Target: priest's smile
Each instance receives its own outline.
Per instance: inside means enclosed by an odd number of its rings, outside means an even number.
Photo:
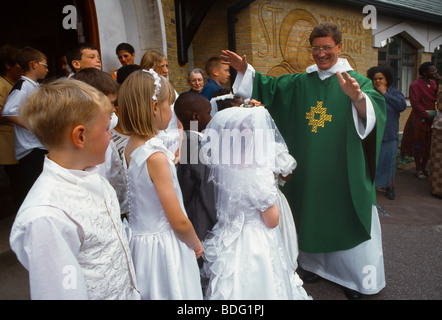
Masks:
[[[319,69],[323,70],[327,70],[331,68],[338,60],[342,47],[342,42],[336,44],[331,36],[325,37],[320,37],[313,40],[311,49],[313,58],[315,62]]]

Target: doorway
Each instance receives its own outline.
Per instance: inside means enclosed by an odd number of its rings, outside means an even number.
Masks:
[[[63,76],[59,61],[61,57],[80,42],[89,42],[95,45],[99,48],[99,38],[98,27],[95,9],[95,5],[93,0],[47,0],[43,1],[27,0],[16,0],[2,3],[2,9],[0,15],[0,19],[2,26],[0,29],[0,46],[7,44],[20,48],[26,46],[32,47],[44,53],[47,57],[49,68],[48,78]],[[76,29],[65,29],[63,26],[63,21],[68,14],[62,11],[68,5],[75,6],[77,15],[77,22]]]

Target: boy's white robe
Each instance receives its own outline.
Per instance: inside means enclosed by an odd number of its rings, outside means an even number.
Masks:
[[[89,172],[65,169],[46,157],[43,172],[39,177],[19,210],[10,235],[10,244],[18,259],[29,272],[31,299],[64,299],[68,300],[81,299],[140,299],[136,288],[136,278],[125,231],[121,222],[119,206],[114,189],[110,185],[95,169]]]

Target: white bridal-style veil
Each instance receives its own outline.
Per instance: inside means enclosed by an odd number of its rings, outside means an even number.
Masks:
[[[200,157],[210,168],[210,178],[215,186],[215,198],[218,221],[206,237],[203,244],[204,250],[204,263],[201,273],[203,278],[205,297],[209,299],[309,299],[302,286],[302,282],[295,273],[295,269],[287,253],[279,227],[268,228],[265,224],[262,214],[268,209],[278,203],[280,197],[277,184],[279,175],[290,174],[296,165],[294,158],[288,170],[282,169],[281,154],[289,154],[284,141],[268,111],[263,106],[258,107],[233,107],[217,112],[205,130]]]
[[[233,107],[217,112],[205,130],[200,157],[211,168],[210,179],[214,182],[217,191],[215,196],[218,221],[222,223],[229,223],[236,222],[242,224],[242,220],[240,207],[247,204],[254,207],[262,212],[275,203],[276,185],[275,175],[278,171],[276,157],[280,148],[287,148],[284,141],[268,111],[263,106],[258,107]]]

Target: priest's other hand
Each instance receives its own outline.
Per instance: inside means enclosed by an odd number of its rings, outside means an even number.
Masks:
[[[344,93],[348,95],[356,108],[359,117],[365,120],[366,116],[366,103],[364,95],[361,90],[358,82],[346,72],[344,72],[345,79],[339,71],[337,71],[336,74],[341,87]]]
[[[363,99],[363,95],[358,82],[346,72],[344,72],[345,79],[339,71],[337,71],[336,74],[341,87],[345,94],[347,94],[353,102],[356,101]]]
[[[228,64],[239,72],[243,73],[244,74],[246,72],[248,65],[245,54],[243,57],[240,56],[236,53],[232,51],[228,50],[222,50],[222,54],[219,56],[224,60],[228,63]]]

